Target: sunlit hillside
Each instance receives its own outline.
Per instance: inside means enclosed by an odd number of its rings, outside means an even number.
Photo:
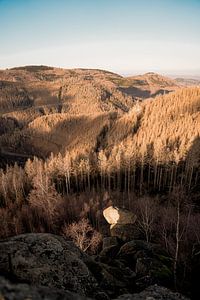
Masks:
[[[31,66],[1,71],[1,96],[2,111],[0,128],[1,161],[4,168],[6,163],[12,164],[16,161],[23,166],[28,158],[38,157],[53,163],[58,159],[60,166],[65,165],[65,159],[69,160],[70,166],[67,171],[73,183],[77,175],[81,181],[88,173],[85,185],[97,184],[96,179],[89,182],[90,176],[104,176],[104,183],[109,189],[119,187],[127,191],[136,190],[142,193],[147,189],[172,189],[173,185],[184,184],[189,189],[197,184],[198,174],[193,171],[199,168],[200,102],[200,87],[179,87],[173,80],[153,73],[127,78],[106,71],[77,69],[69,70]],[[140,90],[140,97],[135,97],[130,91],[135,93],[135,89]],[[63,172],[62,167],[55,167],[60,177]],[[145,99],[147,95],[143,91],[148,91],[150,98]]]
[[[133,108],[136,109],[141,101],[149,96],[153,97],[159,94],[168,93],[179,88],[177,84],[172,80],[153,73],[149,73],[135,77],[124,77],[110,72],[99,70],[76,69],[70,70],[61,69],[43,66],[30,66],[4,70],[0,71],[0,106],[1,110],[0,127],[0,143],[2,152],[19,153],[27,155],[36,155],[45,157],[51,152],[55,153],[69,149],[76,148],[75,145],[83,145],[80,149],[90,151],[95,148],[96,141],[101,139],[101,131],[107,131],[114,126],[116,120],[125,114],[124,120],[130,117],[125,115]],[[126,122],[119,126],[126,131]],[[116,136],[123,136],[119,129]],[[85,137],[93,135],[93,143],[90,138]],[[122,118],[118,123],[123,123]],[[80,142],[77,144],[76,139]]]
[[[195,142],[199,139],[200,133],[200,88],[187,88],[162,96],[157,96],[155,99],[151,99],[137,105],[131,109],[129,113],[119,118],[108,135],[108,148],[113,149],[112,151],[118,151],[128,153],[137,159],[142,159],[150,162],[153,160],[163,163],[172,162],[178,162],[185,159]],[[197,163],[199,158],[198,153],[193,153],[193,159]],[[118,124],[126,124],[126,130],[121,126]]]

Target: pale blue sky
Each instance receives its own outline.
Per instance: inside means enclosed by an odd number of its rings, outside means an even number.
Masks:
[[[131,74],[152,71],[171,74],[187,74],[200,75],[200,0],[68,0],[0,0],[0,68],[4,68],[25,65],[41,64],[69,68],[77,67],[106,69],[123,74]]]

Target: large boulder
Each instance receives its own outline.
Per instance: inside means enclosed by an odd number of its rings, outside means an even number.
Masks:
[[[105,218],[110,225],[110,232],[112,237],[117,237],[122,240],[124,241],[128,241],[133,239],[134,237],[134,233],[135,229],[134,224],[135,223],[137,218],[135,214],[129,210],[112,206],[108,207],[109,208],[104,209],[103,214]]]
[[[119,251],[121,247],[121,242],[118,238],[114,236],[115,237],[105,237],[103,240],[103,246],[102,250],[99,254],[99,259],[103,262],[108,262],[114,258],[117,254]]]
[[[103,249],[104,249],[114,246],[119,246],[120,244],[120,242],[118,238],[114,236],[112,238],[112,236],[110,237],[104,237],[103,240]]]
[[[102,279],[100,283],[100,287],[104,290],[106,290],[107,294],[112,298],[117,296],[118,295],[129,292],[130,290],[133,291],[135,279],[135,273],[129,268],[125,266],[122,262],[118,261],[113,261],[112,265],[105,264],[101,264],[102,270]]]
[[[7,300],[29,300],[27,299],[36,300],[60,300],[58,299],[67,300],[83,300],[90,299],[83,296],[67,291],[63,291],[61,290],[48,287],[38,286],[32,286],[26,283],[13,283],[1,276],[0,277],[0,299],[2,300],[6,299]]]
[[[126,209],[115,207],[117,206],[109,206],[108,208],[104,209],[103,214],[106,220],[110,225],[117,224],[134,224],[136,220],[136,215],[130,211]]]
[[[157,284],[171,286],[173,285],[173,261],[163,249],[159,245],[145,242],[140,240],[134,240],[124,244],[115,258],[124,260],[127,264],[129,266],[135,270],[136,274],[136,278],[135,283],[137,289],[141,290],[153,284]]]
[[[117,300],[185,300],[189,299],[179,293],[175,292],[173,292],[170,290],[164,287],[156,285],[155,285],[148,287],[148,288],[141,292],[136,294],[128,294],[122,295],[117,298]]]
[[[135,274],[135,272],[128,267],[123,263],[123,261],[113,259],[109,259],[105,261],[105,257],[104,257],[100,256],[96,258],[96,264],[92,265],[90,265],[90,269],[91,269],[99,284],[100,289],[106,292],[106,294],[112,298],[124,293],[126,293],[134,290]]]
[[[26,282],[31,284],[52,287],[64,290],[68,290],[83,295],[94,296],[98,288],[97,282],[85,263],[91,259],[76,247],[72,242],[66,240],[62,237],[50,234],[43,233],[37,234],[31,233],[33,234],[25,234],[10,238],[7,239],[0,242],[0,273],[5,275],[17,281]]]
[[[160,245],[140,240],[133,240],[126,243],[122,243],[122,245],[113,245],[102,250],[95,260],[99,263],[100,269],[97,274],[102,274],[102,278],[98,281],[102,288],[105,289],[110,297],[116,297],[116,295],[128,293],[130,294],[138,292],[143,290],[150,286],[157,284],[161,286],[166,286],[169,288],[173,288],[174,284],[173,279],[173,260],[168,254]]]
[[[167,253],[160,245],[148,242],[141,240],[132,240],[122,245],[118,254],[118,257],[122,257],[126,259],[130,258],[131,259],[138,254],[141,250],[146,252],[145,253],[150,256],[155,255],[162,257],[167,256],[169,255]]]
[[[132,224],[112,224],[110,227],[110,231],[111,237],[116,237],[121,240],[125,242],[131,241],[134,238],[135,234],[135,226]]]

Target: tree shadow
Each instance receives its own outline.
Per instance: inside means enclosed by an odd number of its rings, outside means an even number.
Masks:
[[[145,98],[144,99],[151,97],[149,96],[151,96],[151,92],[148,90],[144,90],[134,87],[119,87],[119,90],[124,93],[133,97]]]

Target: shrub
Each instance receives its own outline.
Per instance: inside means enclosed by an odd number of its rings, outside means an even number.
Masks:
[[[101,234],[94,229],[89,223],[89,219],[83,219],[76,223],[77,222],[75,222],[67,226],[66,224],[63,228],[63,231],[64,235],[72,239],[72,240],[81,250],[85,252],[88,251],[92,253],[96,252],[101,242],[102,238]]]

